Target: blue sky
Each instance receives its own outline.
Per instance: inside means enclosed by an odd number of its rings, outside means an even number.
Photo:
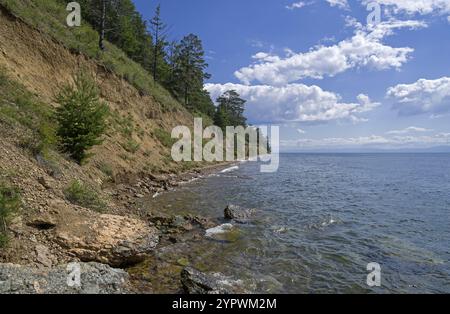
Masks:
[[[281,129],[281,146],[283,151],[394,149],[412,149],[448,145],[450,137],[450,0],[273,0],[160,0],[163,18],[171,26],[170,39],[179,39],[190,32],[200,36],[203,42],[212,76],[205,87],[215,97],[228,89],[235,89],[248,101],[246,113],[251,123],[280,125]],[[145,0],[134,0],[136,6],[146,19],[151,17],[158,2]],[[378,4],[381,10],[380,23],[367,24],[368,11],[367,6],[370,2]]]

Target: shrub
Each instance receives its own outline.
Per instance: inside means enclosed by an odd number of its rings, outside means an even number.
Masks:
[[[2,183],[0,183],[0,247],[2,247],[6,244],[8,239],[7,236],[7,230],[6,226],[12,214],[16,212],[20,207],[21,198],[19,191],[15,188],[9,186]]]
[[[77,205],[94,210],[100,212],[104,211],[106,207],[106,203],[101,199],[96,191],[91,188],[87,186],[82,182],[78,180],[73,180],[69,185],[64,191],[64,194],[67,200],[73,204]]]
[[[100,138],[104,133],[106,129],[106,118],[108,111],[108,107],[99,100],[99,93],[96,85],[91,77],[84,73],[80,73],[75,78],[75,85],[69,85],[65,86],[57,97],[57,101],[60,105],[56,112],[56,116],[58,123],[58,128],[57,133],[61,140],[61,144],[63,151],[69,154],[77,163],[82,163],[87,157],[86,152],[95,145],[99,145],[102,141]]]

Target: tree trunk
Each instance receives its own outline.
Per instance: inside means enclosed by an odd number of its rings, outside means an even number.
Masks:
[[[108,0],[102,0],[102,11],[100,25],[100,30],[99,47],[102,51],[105,50],[104,41],[105,37],[105,33],[106,15],[106,1]]]
[[[158,31],[156,31],[155,36],[155,44],[153,66],[153,76],[155,83],[157,80],[157,63],[159,39],[159,35]],[[159,27],[158,25],[157,27]]]

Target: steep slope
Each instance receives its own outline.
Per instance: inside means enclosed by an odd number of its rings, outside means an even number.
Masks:
[[[174,100],[160,87],[139,89],[127,79],[109,69],[99,60],[90,58],[86,54],[69,49],[53,37],[30,25],[0,4],[0,141],[0,182],[18,188],[22,201],[20,212],[12,218],[7,227],[10,240],[8,246],[0,249],[0,260],[12,263],[50,266],[76,259],[99,261],[119,265],[121,259],[125,258],[124,263],[139,258],[154,247],[156,241],[141,238],[146,236],[158,239],[156,228],[138,219],[139,215],[128,207],[130,200],[122,191],[135,191],[125,187],[161,173],[178,172],[201,165],[197,164],[175,163],[170,159],[170,130],[177,125],[192,125],[193,116]],[[92,75],[99,87],[102,99],[110,107],[109,127],[103,143],[90,151],[93,155],[86,164],[80,166],[59,153],[55,146],[44,154],[35,151],[31,144],[44,129],[53,108],[58,105],[53,100],[62,86],[73,81],[73,77],[81,69]],[[65,192],[75,179],[82,182],[91,190],[96,192],[105,204],[103,213],[99,213],[70,201]],[[124,242],[128,245],[123,256],[118,256],[111,253],[123,250]],[[123,65],[132,64],[122,53]],[[153,187],[148,185],[145,189],[151,192]]]
[[[139,173],[147,170],[159,171],[167,171],[180,169],[175,165],[170,163],[168,158],[169,150],[160,141],[162,136],[167,134],[175,125],[192,125],[192,116],[182,106],[172,104],[168,106],[159,102],[151,95],[143,95],[134,87],[99,63],[87,57],[83,54],[73,53],[49,36],[29,26],[0,7],[1,11],[0,26],[0,65],[6,68],[9,76],[21,83],[44,103],[55,106],[53,102],[55,95],[62,86],[72,81],[74,75],[81,69],[85,69],[94,76],[99,86],[102,98],[106,101],[113,112],[110,131],[103,145],[97,147],[93,150],[94,156],[86,167],[102,163],[111,165],[120,181],[120,174],[128,173]]]

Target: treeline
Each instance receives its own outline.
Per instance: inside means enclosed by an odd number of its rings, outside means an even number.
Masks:
[[[216,108],[208,92],[203,88],[205,80],[211,77],[206,71],[208,65],[205,59],[205,55],[201,39],[193,34],[186,35],[179,41],[169,41],[169,29],[161,17],[161,7],[158,6],[151,20],[146,21],[137,10],[131,0],[79,0],[82,10],[83,18],[91,24],[100,34],[99,49],[105,49],[104,40],[108,40],[122,50],[133,60],[138,63],[152,75],[155,81],[163,86],[181,103],[192,112],[207,115],[213,119],[216,114]]]

